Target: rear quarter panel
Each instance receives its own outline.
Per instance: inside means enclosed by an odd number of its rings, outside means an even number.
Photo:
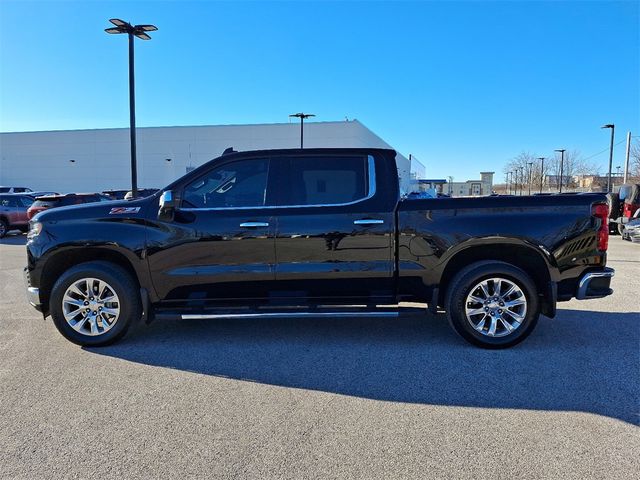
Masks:
[[[403,284],[417,285],[428,290],[438,285],[447,263],[458,253],[470,247],[504,245],[516,245],[526,247],[526,255],[539,255],[547,265],[551,280],[557,282],[579,276],[586,268],[605,265],[606,253],[597,251],[597,234],[598,220],[591,216],[591,205],[596,202],[605,202],[605,195],[585,194],[566,196],[491,197],[414,200],[401,201],[398,211],[398,267],[401,289]]]

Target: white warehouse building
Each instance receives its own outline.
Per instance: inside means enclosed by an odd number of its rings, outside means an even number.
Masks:
[[[57,191],[62,193],[103,191],[113,189],[126,189],[130,187],[130,140],[128,128],[0,133],[0,186],[25,186],[37,191]],[[226,148],[231,147],[238,151],[284,148],[299,148],[300,128],[298,123],[276,124],[152,127],[137,128],[138,188],[161,188],[196,167],[221,155]],[[325,147],[364,147],[393,148],[357,120],[330,122],[312,122],[304,124],[304,148]],[[409,191],[411,179],[411,161],[398,153],[398,168],[403,190]],[[425,168],[415,160],[416,172]]]

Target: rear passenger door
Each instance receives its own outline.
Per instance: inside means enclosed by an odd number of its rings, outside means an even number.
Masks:
[[[286,298],[337,299],[389,298],[393,296],[393,252],[394,212],[376,193],[379,181],[376,177],[376,162],[373,156],[362,154],[337,155],[321,154],[299,154],[276,159],[279,169],[278,178],[282,181],[277,211],[278,225],[276,235],[276,287],[271,294]]]
[[[10,195],[6,195],[1,197],[0,198],[0,216],[5,218],[9,225],[15,225],[19,223],[18,206],[18,201],[16,196]]]

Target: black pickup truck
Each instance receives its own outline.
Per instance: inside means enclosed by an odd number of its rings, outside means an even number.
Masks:
[[[29,226],[25,275],[30,303],[46,316],[50,314],[58,330],[73,343],[97,346],[117,341],[138,319],[168,318],[199,319],[227,317],[397,315],[392,306],[404,301],[427,303],[432,313],[444,309],[454,330],[467,340],[485,348],[504,348],[518,343],[531,333],[541,313],[553,318],[557,301],[603,297],[612,293],[610,282],[614,272],[605,266],[608,237],[608,212],[605,195],[595,194],[509,197],[406,199],[400,194],[395,151],[383,149],[338,149],[270,150],[228,153],[199,167],[149,198],[59,208],[37,214]]]

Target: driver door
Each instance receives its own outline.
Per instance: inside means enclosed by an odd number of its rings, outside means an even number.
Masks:
[[[148,249],[148,260],[155,288],[160,297],[169,300],[232,300],[260,299],[267,297],[275,276],[275,218],[271,215],[270,158],[244,158],[219,162],[207,172],[184,186],[181,193],[182,202],[171,222],[157,222],[156,228],[149,228]]]

